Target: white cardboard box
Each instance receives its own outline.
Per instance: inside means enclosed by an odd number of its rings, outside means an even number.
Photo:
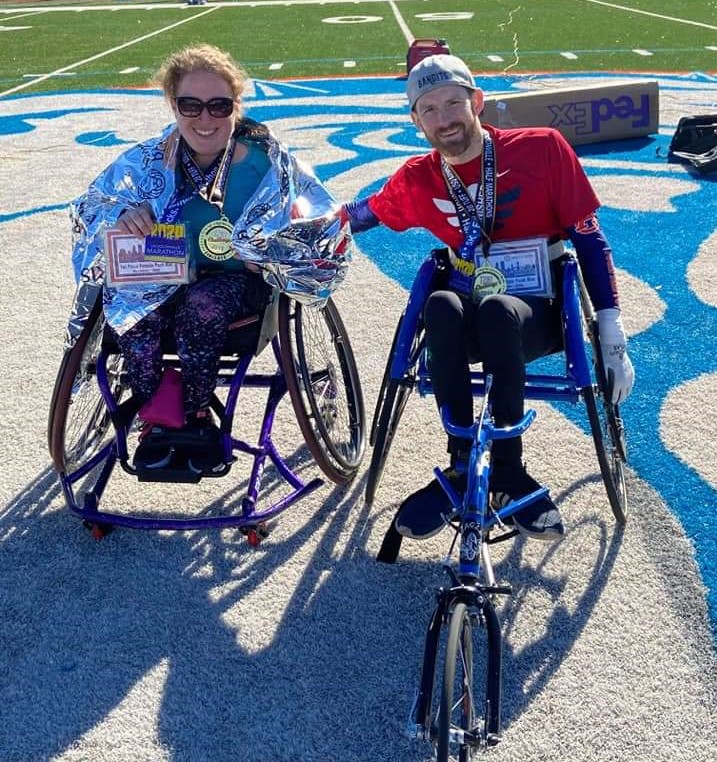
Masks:
[[[503,128],[527,126],[549,126],[558,129],[566,138],[573,145],[644,136],[658,132],[659,99],[658,84],[656,80],[634,80],[632,81],[516,93],[486,95],[485,104],[481,119],[484,123]]]

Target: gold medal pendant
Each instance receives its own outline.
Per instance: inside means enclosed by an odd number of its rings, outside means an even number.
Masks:
[[[201,253],[207,258],[213,261],[220,262],[233,258],[233,250],[231,245],[231,241],[233,228],[232,224],[227,217],[223,216],[220,219],[211,221],[205,225],[199,233],[198,242]]]
[[[474,273],[472,293],[474,301],[478,301],[487,296],[495,294],[501,294],[507,292],[507,282],[505,277],[500,270],[490,265],[485,264],[475,269]]]

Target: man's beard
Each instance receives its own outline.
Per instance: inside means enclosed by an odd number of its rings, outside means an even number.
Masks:
[[[446,157],[455,157],[464,154],[471,146],[475,141],[480,139],[480,132],[476,121],[472,121],[469,125],[462,122],[457,122],[440,131],[447,132],[458,127],[462,128],[461,132],[450,138],[445,140],[440,137],[435,133],[430,141],[433,147]]]

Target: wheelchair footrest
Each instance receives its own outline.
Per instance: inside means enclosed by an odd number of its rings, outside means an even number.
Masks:
[[[182,467],[170,465],[166,467],[154,468],[150,468],[139,465],[135,465],[138,482],[186,483],[198,483],[204,474],[195,471],[186,466]]]
[[[224,476],[229,470],[231,465],[224,462],[221,434],[217,428],[190,431],[156,427],[139,444],[134,456],[133,463],[138,480],[146,482],[185,483],[197,483],[205,476]]]

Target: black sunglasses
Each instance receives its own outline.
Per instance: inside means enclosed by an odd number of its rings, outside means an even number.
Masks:
[[[234,99],[227,97],[217,97],[205,102],[196,97],[186,96],[174,97],[178,110],[181,115],[187,117],[199,117],[205,107],[211,116],[217,118],[227,118],[234,112]]]

